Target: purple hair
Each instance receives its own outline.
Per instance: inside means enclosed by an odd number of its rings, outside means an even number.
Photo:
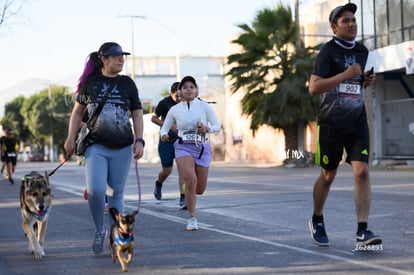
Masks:
[[[93,52],[91,53],[90,53],[86,60],[86,61],[82,75],[79,78],[77,88],[74,95],[78,94],[85,81],[88,76],[95,74],[100,74],[103,65],[99,57],[98,52]]]
[[[82,74],[79,78],[77,88],[75,92],[74,92],[76,96],[78,94],[85,81],[90,75],[101,74],[102,72],[103,64],[100,58],[102,56],[107,56],[105,53],[113,47],[117,47],[121,50],[121,54],[124,54],[129,55],[129,53],[123,52],[121,48],[118,43],[112,42],[105,42],[100,46],[99,50],[94,52],[90,53],[86,60],[84,70]]]

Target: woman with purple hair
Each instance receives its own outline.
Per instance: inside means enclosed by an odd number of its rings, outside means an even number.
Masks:
[[[98,51],[89,54],[83,72],[80,77],[76,92],[76,99],[69,123],[68,135],[64,145],[67,155],[73,155],[75,148],[75,141],[83,116],[92,117],[100,102],[105,102],[88,136],[88,146],[84,154],[85,158],[85,174],[89,207],[92,215],[96,230],[92,246],[93,253],[100,254],[103,250],[104,240],[107,233],[104,222],[105,195],[108,195],[108,207],[114,207],[122,214],[124,210],[124,189],[131,163],[132,155],[136,160],[142,157],[145,143],[143,139],[143,111],[137,88],[133,80],[129,76],[119,74],[122,70],[127,53],[117,43],[111,42],[103,43]],[[130,116],[134,126],[131,128]],[[114,222],[111,218],[110,223]]]

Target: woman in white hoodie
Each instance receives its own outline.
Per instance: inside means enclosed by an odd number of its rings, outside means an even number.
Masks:
[[[214,111],[208,103],[197,98],[198,94],[198,87],[195,79],[191,76],[185,76],[180,83],[178,89],[181,102],[173,106],[169,111],[160,132],[161,140],[168,141],[168,131],[174,123],[178,130],[178,139],[174,144],[176,161],[179,173],[186,185],[186,203],[190,217],[187,224],[186,231],[198,230],[197,220],[195,216],[196,202],[196,195],[202,195],[206,189],[209,167],[211,160],[211,150],[208,138],[208,133],[216,133],[220,131],[221,126]]]

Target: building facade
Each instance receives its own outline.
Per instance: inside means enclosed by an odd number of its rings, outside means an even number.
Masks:
[[[412,110],[414,103],[414,0],[392,0],[320,1],[315,0],[300,8],[300,24],[306,46],[312,46],[330,39],[332,34],[329,27],[328,18],[330,11],[337,6],[350,1],[358,6],[356,14],[358,26],[358,35],[357,40],[365,45],[370,51],[365,71],[373,66],[376,74],[376,83],[374,87],[367,91],[367,100],[366,104],[370,122],[371,138],[371,150],[374,163],[384,160],[407,160],[414,159],[414,114]]]
[[[414,103],[414,0],[365,0],[349,1],[327,0],[311,0],[299,6],[299,17],[301,34],[306,46],[313,46],[328,41],[332,36],[328,18],[332,9],[347,2],[354,2],[358,7],[356,14],[358,25],[358,41],[362,42],[370,51],[366,71],[373,66],[376,74],[376,85],[366,91],[366,103],[371,133],[371,157],[374,164],[386,160],[395,160],[404,161],[414,159],[414,113],[411,109]],[[240,94],[232,94],[225,78],[225,57],[208,57],[181,56],[177,57],[138,57],[134,59],[136,78],[141,98],[147,104],[155,106],[162,97],[161,92],[169,90],[170,84],[185,75],[193,75],[199,84],[201,98],[211,102],[223,126],[221,133],[211,138],[214,152],[214,159],[229,162],[282,163],[284,159],[300,156],[299,152],[292,152],[284,147],[284,137],[282,132],[269,127],[260,127],[254,137],[249,128],[249,120],[241,115]],[[149,162],[158,162],[157,146],[159,128],[150,122],[150,114],[145,116],[145,138],[147,142],[145,160]],[[314,152],[315,148],[316,133],[314,125],[305,128],[299,148],[290,148],[300,151]],[[131,69],[131,62],[127,63],[127,74]],[[229,55],[236,50],[230,48]]]

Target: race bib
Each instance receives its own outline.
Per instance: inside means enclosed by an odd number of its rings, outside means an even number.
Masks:
[[[182,139],[183,143],[200,143],[206,140],[206,138],[201,135],[195,133],[195,131],[190,131],[183,133]]]
[[[8,152],[7,155],[9,157],[16,157],[16,153],[12,153]]]
[[[361,85],[357,84],[341,83],[339,85],[339,93],[344,94],[350,94],[357,95],[361,94]]]

